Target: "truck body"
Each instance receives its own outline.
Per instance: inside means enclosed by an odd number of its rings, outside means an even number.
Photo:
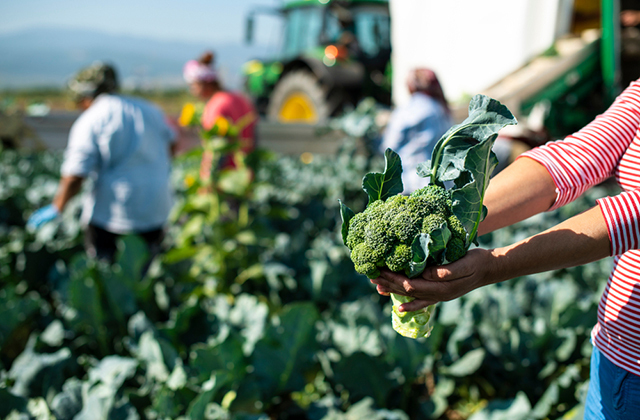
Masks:
[[[404,81],[410,68],[428,67],[437,74],[445,94],[459,119],[465,117],[467,100],[476,93],[484,93],[505,103],[519,120],[517,130],[544,131],[551,137],[561,136],[581,127],[606,108],[620,88],[618,45],[619,0],[524,0],[515,2],[511,0],[459,0],[446,2],[427,0],[391,0],[390,7],[394,51],[392,62],[394,71],[392,85],[394,107],[402,105],[410,98]]]

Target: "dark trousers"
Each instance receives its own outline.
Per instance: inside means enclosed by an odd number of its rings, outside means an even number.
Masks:
[[[113,263],[117,247],[117,241],[122,235],[110,232],[94,225],[89,224],[85,231],[85,248],[88,255],[95,258]],[[160,228],[142,232],[133,232],[133,234],[140,236],[146,243],[149,249],[149,261],[161,251],[161,245],[164,238],[164,229]]]

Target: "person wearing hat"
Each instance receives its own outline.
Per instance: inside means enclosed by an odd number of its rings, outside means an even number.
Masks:
[[[77,72],[68,85],[77,105],[83,111],[71,128],[61,168],[61,177],[57,192],[51,204],[34,212],[28,221],[27,226],[36,229],[59,216],[71,198],[80,192],[84,180],[89,178],[93,181],[91,189],[85,196],[81,220],[85,227],[85,246],[89,256],[112,261],[116,251],[116,243],[119,236],[126,234],[138,234],[146,241],[152,254],[159,251],[164,234],[164,227],[172,205],[172,196],[170,184],[171,157],[176,134],[168,124],[165,115],[155,106],[147,101],[118,94],[118,81],[115,69],[109,64],[97,62]]]
[[[202,127],[206,130],[213,128],[218,118],[222,117],[238,128],[239,132],[237,139],[240,143],[240,150],[246,154],[254,150],[256,140],[255,129],[257,117],[253,104],[241,94],[225,90],[222,86],[217,73],[213,67],[214,56],[212,52],[206,52],[197,60],[188,60],[183,69],[183,77],[189,85],[192,94],[202,100],[207,101],[202,114],[201,121]],[[202,159],[200,175],[203,179],[209,177],[211,172],[212,156],[206,150]],[[235,167],[236,163],[231,155],[222,162],[223,167]]]

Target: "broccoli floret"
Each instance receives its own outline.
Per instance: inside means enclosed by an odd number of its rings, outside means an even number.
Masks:
[[[346,243],[349,249],[352,250],[360,243],[364,242],[365,234],[365,229],[370,218],[368,213],[363,212],[355,214],[350,220],[348,227],[348,232],[347,236]]]
[[[420,223],[421,219],[416,215],[407,210],[404,210],[394,215],[391,220],[390,225],[390,229],[393,235],[399,242],[410,245],[420,230]]]
[[[407,197],[400,194],[398,194],[387,199],[385,203],[385,214],[384,219],[390,222],[396,214],[404,210],[407,202]]]
[[[365,228],[365,232],[364,243],[368,245],[372,249],[378,253],[383,255],[390,250],[393,244],[392,234],[389,228],[389,224],[384,221],[380,214],[380,217],[374,218],[373,216]]]
[[[378,268],[379,261],[383,259],[383,255],[379,254],[365,243],[361,243],[354,248],[351,253],[351,258],[354,264],[355,270],[359,273],[365,275],[369,278],[375,278],[379,276],[380,272]]]
[[[463,257],[466,253],[465,241],[458,237],[453,237],[448,243],[445,252],[445,257],[448,262],[453,262]]]
[[[450,194],[446,189],[435,185],[429,185],[413,192],[409,198],[407,204],[413,207],[418,207],[412,211],[421,211],[427,214],[431,214],[436,213],[448,216],[450,213],[452,202]]]
[[[447,220],[448,226],[454,238],[458,238],[463,240],[463,242],[466,241],[466,237],[467,233],[466,230],[460,221],[455,215],[451,215]]]
[[[420,232],[423,233],[429,234],[435,230],[435,229],[439,228],[444,224],[446,224],[446,219],[440,214],[435,213],[427,216],[422,220],[422,224]]]
[[[381,200],[377,200],[372,203],[368,205],[364,212],[365,213],[372,219],[378,218],[382,217],[386,210],[385,202]]]
[[[412,254],[411,253],[411,246],[404,244],[398,244],[393,246],[393,247],[385,259],[386,266],[392,271],[399,272],[405,270],[408,266],[411,261]]]

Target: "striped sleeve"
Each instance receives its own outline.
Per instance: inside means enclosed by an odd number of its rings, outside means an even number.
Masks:
[[[574,200],[591,187],[598,184],[613,175],[621,158],[636,135],[640,121],[640,82],[634,82],[618,97],[608,110],[578,132],[562,140],[551,142],[526,152],[520,156],[534,159],[545,167],[552,177],[556,186],[557,198],[550,210],[556,209]]]
[[[602,198],[597,201],[601,209],[606,223],[611,244],[611,255],[619,255],[629,250],[635,249],[639,249],[640,235],[640,190],[627,191],[615,196]]]

